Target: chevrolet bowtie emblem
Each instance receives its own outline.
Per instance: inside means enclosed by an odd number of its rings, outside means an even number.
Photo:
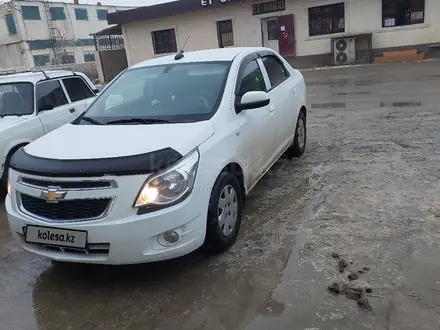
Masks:
[[[43,190],[41,194],[41,198],[45,199],[47,202],[48,203],[58,203],[59,200],[64,199],[65,195],[68,193],[66,192],[59,192],[58,189],[60,188],[56,187],[49,187],[47,190]]]

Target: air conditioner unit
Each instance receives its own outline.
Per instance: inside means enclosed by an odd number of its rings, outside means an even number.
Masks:
[[[333,61],[335,65],[345,65],[352,64],[356,61],[355,42],[355,38],[351,37],[344,38],[337,38],[332,40],[333,56]]]

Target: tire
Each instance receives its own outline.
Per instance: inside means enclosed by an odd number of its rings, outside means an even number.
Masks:
[[[229,249],[237,239],[242,219],[243,201],[242,189],[236,176],[229,172],[222,172],[217,179],[212,190],[210,198],[208,211],[206,236],[204,246],[210,253],[222,253]],[[223,209],[221,204],[225,204]],[[229,215],[225,217],[221,215]]]
[[[295,132],[293,144],[287,149],[286,154],[289,158],[300,157],[305,151],[307,139],[307,132],[306,117],[304,113],[300,111],[297,122]]]

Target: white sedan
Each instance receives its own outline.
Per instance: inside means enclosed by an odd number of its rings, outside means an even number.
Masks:
[[[226,251],[235,242],[239,233],[246,196],[261,178],[284,152],[291,157],[301,157],[306,147],[306,88],[302,74],[271,49],[251,47],[204,50],[157,58],[137,64],[122,73],[102,91],[86,112],[73,121],[18,150],[11,161],[6,207],[11,231],[26,250],[59,261],[85,263],[116,264],[143,263],[179,257],[204,246],[214,252]]]

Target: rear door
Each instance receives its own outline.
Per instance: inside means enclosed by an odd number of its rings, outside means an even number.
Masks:
[[[285,67],[281,60],[274,54],[265,54],[261,59],[263,66],[263,72],[268,82],[268,94],[270,98],[270,113],[272,118],[273,124],[276,128],[274,137],[275,141],[274,150],[277,156],[287,147],[291,144],[295,129],[299,108],[299,103],[296,94],[295,82],[290,73]]]
[[[70,102],[72,107],[76,110],[73,116],[72,115],[72,120],[83,112],[91,102],[95,96],[95,94],[91,88],[81,76],[77,75],[63,78],[61,80]]]
[[[69,122],[76,117],[76,109],[70,104],[59,79],[55,79],[51,80],[40,81],[36,86],[36,94],[37,112],[40,119],[46,132],[47,133]]]

